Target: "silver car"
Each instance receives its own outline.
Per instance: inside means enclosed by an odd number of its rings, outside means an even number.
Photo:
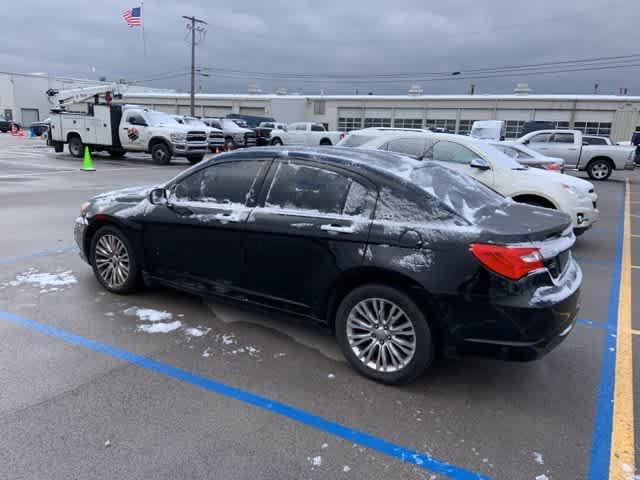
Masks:
[[[564,160],[560,158],[546,156],[536,151],[521,144],[510,142],[488,142],[493,146],[518,162],[526,166],[564,173]]]

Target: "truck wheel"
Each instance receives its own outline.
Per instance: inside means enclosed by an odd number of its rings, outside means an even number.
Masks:
[[[125,156],[126,155],[126,151],[122,150],[109,150],[109,152],[108,152],[111,158],[121,158]]]
[[[69,151],[72,156],[80,159],[83,155],[83,144],[80,137],[75,136],[70,138],[68,144]]]
[[[608,160],[604,159],[593,159],[588,165],[586,170],[590,178],[594,180],[603,181],[608,179],[612,173],[612,168],[611,164]]]
[[[281,139],[279,138],[274,138],[271,143],[272,145],[277,146],[283,145],[283,143]]]
[[[154,163],[158,165],[166,165],[170,163],[171,157],[171,153],[168,147],[163,143],[157,143],[152,147],[151,152],[152,158]]]
[[[236,145],[233,139],[229,138],[228,137],[225,141],[224,148],[226,151],[233,150],[236,148]]]
[[[188,160],[190,164],[194,165],[200,162],[204,157],[204,155],[191,155],[193,156],[188,156],[187,159]]]

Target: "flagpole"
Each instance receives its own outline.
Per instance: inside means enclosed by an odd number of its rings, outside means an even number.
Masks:
[[[144,2],[141,1],[140,13],[141,19],[142,28],[143,46],[143,54],[145,58],[146,56],[146,42],[144,25],[145,23],[145,19],[143,16],[143,12]]]

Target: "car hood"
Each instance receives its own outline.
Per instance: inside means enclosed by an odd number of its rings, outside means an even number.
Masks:
[[[92,203],[104,205],[110,203],[116,203],[120,202],[127,203],[135,203],[146,198],[151,190],[157,186],[155,185],[148,185],[144,186],[129,187],[104,193],[96,196],[91,199]]]
[[[476,225],[482,229],[491,241],[498,243],[502,242],[509,243],[527,241],[542,241],[552,236],[559,235],[572,225],[570,217],[560,211],[518,203],[510,200],[498,207],[486,207],[477,213],[475,221]]]
[[[526,175],[531,179],[541,181],[539,182],[552,183],[550,182],[565,184],[574,188],[584,193],[588,193],[593,188],[593,184],[585,180],[568,175],[556,172],[538,169],[531,169],[531,168],[520,172]]]

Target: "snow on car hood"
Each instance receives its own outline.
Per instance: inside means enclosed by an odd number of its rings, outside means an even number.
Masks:
[[[148,185],[144,186],[129,187],[104,193],[96,196],[91,199],[92,203],[100,204],[104,204],[112,202],[136,202],[146,198],[151,190],[157,186],[155,185]]]

